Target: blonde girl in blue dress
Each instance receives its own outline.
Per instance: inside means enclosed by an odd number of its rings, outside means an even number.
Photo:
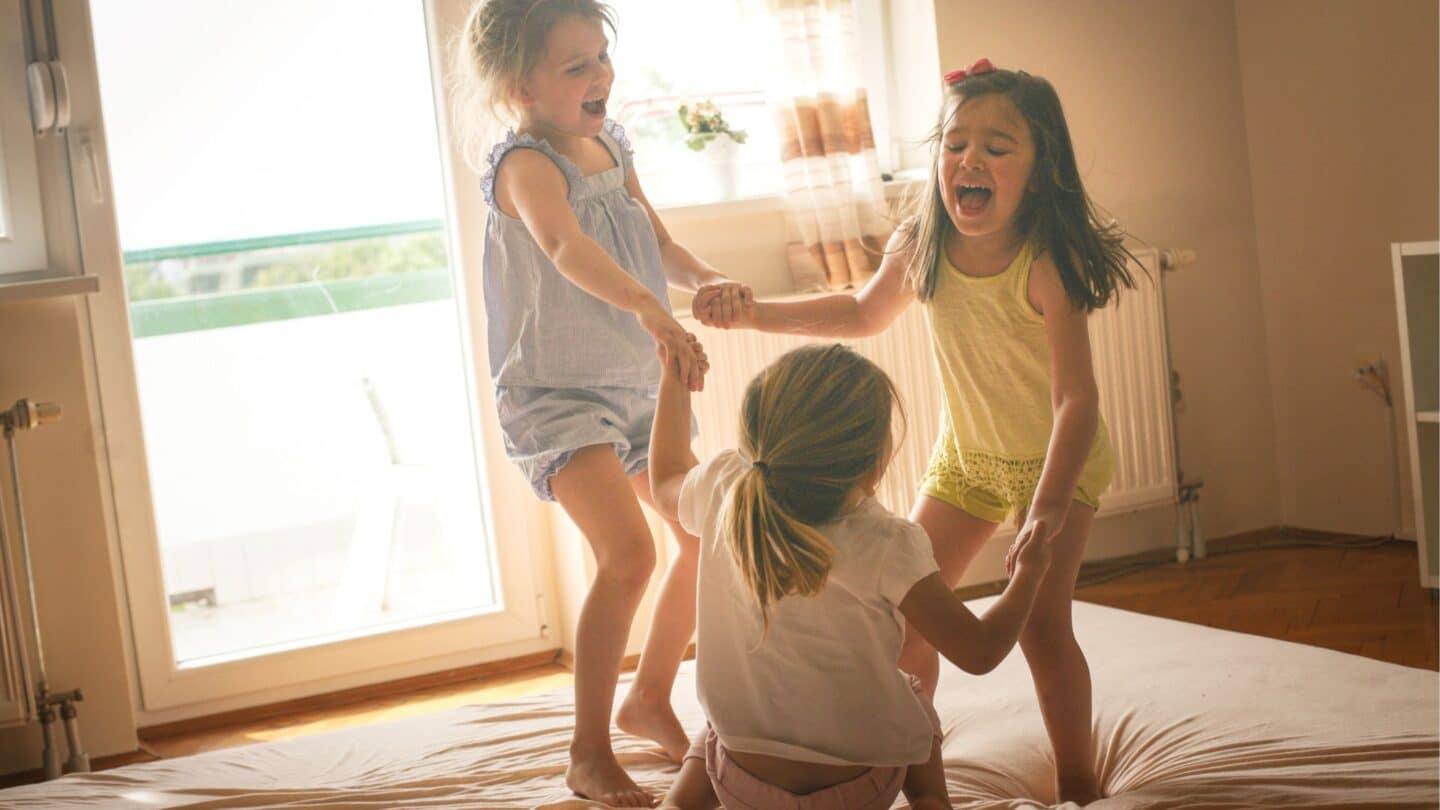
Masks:
[[[481,184],[490,209],[485,232],[484,279],[490,366],[507,454],[520,468],[541,500],[557,500],[587,539],[596,559],[596,576],[579,614],[575,655],[576,721],[566,782],[578,795],[619,807],[649,807],[656,799],[626,775],[611,747],[610,726],[614,694],[629,628],[655,565],[654,543],[639,505],[652,503],[646,470],[659,375],[656,343],[675,358],[688,387],[699,390],[708,364],[701,346],[672,316],[666,286],[707,291],[707,298],[734,304],[745,291],[671,239],[641,190],[629,142],[621,126],[606,115],[614,75],[606,32],[614,26],[609,7],[594,0],[484,0],[474,7],[456,50],[493,109],[508,114],[515,127],[490,151]],[[689,742],[670,705],[670,690],[695,624],[696,540],[670,520],[680,549],[663,582],[637,676],[615,722],[624,730],[656,740],[677,761]]]

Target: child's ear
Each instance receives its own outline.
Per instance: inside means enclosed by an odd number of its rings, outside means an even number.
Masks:
[[[516,82],[510,87],[509,94],[510,99],[518,106],[523,107],[530,107],[534,102],[534,96],[525,81],[521,80]]]

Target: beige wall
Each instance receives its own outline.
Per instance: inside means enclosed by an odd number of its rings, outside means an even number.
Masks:
[[[1432,0],[1238,0],[1237,25],[1266,323],[1283,521],[1287,524],[1346,532],[1382,534],[1394,530],[1392,498],[1398,474],[1404,526],[1413,530],[1397,323],[1389,246],[1394,241],[1435,240],[1440,234],[1440,122],[1440,59],[1437,55],[1437,4]],[[1360,389],[1351,376],[1355,367],[1382,356],[1391,370],[1403,471],[1398,473],[1386,442],[1386,411],[1378,398]]]
[[[1178,420],[1181,461],[1187,477],[1202,477],[1201,524],[1209,537],[1225,535],[1279,523],[1270,381],[1264,350],[1268,329],[1263,317],[1250,195],[1250,176],[1232,4],[1225,0],[1144,1],[1090,0],[1019,0],[1001,3],[978,0],[946,0],[935,5],[942,64],[948,69],[987,55],[999,66],[1023,69],[1050,79],[1062,99],[1088,191],[1135,234],[1158,246],[1196,248],[1200,262],[1166,277],[1174,364],[1182,376],[1185,404]]]
[[[114,579],[118,564],[110,552],[83,358],[81,324],[75,298],[0,303],[0,409],[23,397],[58,402],[64,411],[60,422],[16,435],[35,574],[43,643],[50,686],[61,691],[79,687],[85,693],[78,714],[84,748],[93,756],[131,751],[136,747],[131,694]],[[0,773],[40,767],[40,733],[33,725],[0,731]],[[7,465],[0,465],[0,480],[6,487],[7,535],[13,547],[16,539]],[[55,733],[64,740],[58,722]]]

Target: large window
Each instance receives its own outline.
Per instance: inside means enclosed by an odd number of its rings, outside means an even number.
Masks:
[[[611,114],[625,126],[636,150],[637,168],[648,197],[656,207],[699,204],[779,193],[781,186],[779,147],[764,89],[773,66],[763,43],[769,43],[762,19],[730,0],[698,3],[667,0],[619,0],[613,3],[618,30],[612,47],[617,78],[612,93]],[[745,144],[735,145],[723,135],[698,152],[690,148],[678,111],[680,107],[708,101],[718,107],[731,127],[745,132]]]
[[[617,78],[612,97],[612,113],[627,129],[637,152],[637,167],[649,199],[658,207],[699,204],[779,194],[782,189],[778,136],[766,93],[773,90],[780,61],[764,3],[756,0],[708,0],[702,3],[667,0],[614,0],[618,30],[613,47]],[[882,0],[856,0],[855,9],[856,34],[863,46],[857,72],[869,98],[880,165],[885,172],[898,168],[900,160],[890,122],[890,77],[885,65],[890,51],[889,12]],[[746,143],[734,147],[722,136],[698,152],[689,148],[678,111],[679,105],[713,101],[733,128],[745,131]]]
[[[147,709],[187,702],[505,640],[471,625],[442,645],[388,643],[380,656],[355,655],[344,665],[318,651],[305,667],[245,669],[249,661],[406,630],[522,613],[531,623],[508,636],[540,635],[533,590],[506,592],[486,487],[467,308],[451,248],[447,186],[425,7],[419,3],[355,4],[346,0],[257,0],[238,5],[165,0],[91,0],[91,16],[120,241],[135,380],[146,461],[144,477],[120,470],[116,489],[144,480],[153,509],[154,556],[143,553],[131,583]],[[207,688],[193,672],[228,672]]]

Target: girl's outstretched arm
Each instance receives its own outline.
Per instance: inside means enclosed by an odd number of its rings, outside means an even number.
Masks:
[[[1086,312],[1072,306],[1054,264],[1046,254],[1037,258],[1032,268],[1029,295],[1044,319],[1050,354],[1051,403],[1054,419],[1043,470],[1017,541],[1032,532],[1047,542],[1061,530],[1073,499],[1076,486],[1092,448],[1099,422],[1099,395],[1093,369]],[[1012,563],[1013,551],[1007,557],[1007,569]]]
[[[648,201],[636,174],[632,171],[626,179],[626,190],[646,209],[658,242],[664,271],[669,285],[697,294],[692,301],[692,311],[697,320],[706,323],[709,310],[713,307],[722,319],[729,320],[735,318],[742,304],[752,298],[752,292],[748,286],[730,279],[671,238],[663,222]]]
[[[678,521],[678,506],[681,487],[686,475],[694,465],[693,455],[689,452],[690,442],[691,408],[690,393],[680,376],[679,368],[672,357],[661,351],[662,374],[656,410],[653,422],[649,455],[649,474],[652,497],[656,511],[668,521]],[[700,350],[700,359],[704,362],[704,353]]]
[[[749,328],[767,332],[801,334],[819,337],[856,338],[877,334],[889,326],[916,296],[905,278],[909,252],[899,250],[901,231],[892,236],[878,271],[859,292],[824,295],[797,300],[774,302],[743,301],[734,317],[727,319],[714,306],[708,307],[709,317],[701,317],[702,323],[723,328]],[[697,301],[696,312],[701,312],[703,302]]]
[[[698,390],[703,381],[703,374],[686,332],[649,290],[622,269],[602,247],[583,232],[568,202],[568,184],[560,169],[545,155],[533,149],[517,149],[507,155],[497,171],[495,193],[500,209],[520,218],[538,245],[562,275],[585,291],[618,308],[634,314],[648,333],[670,350],[690,388]]]
[[[910,624],[946,658],[969,674],[981,675],[993,670],[1009,654],[1028,618],[1041,582],[1049,567],[1051,550],[1048,540],[1032,536],[1023,541],[1017,540],[1016,569],[1004,592],[983,616],[977,618],[936,572],[916,582],[898,606]]]
[[[657,239],[667,281],[670,285],[689,292],[694,292],[707,285],[720,284],[731,281],[728,277],[716,270],[673,239],[645,195],[636,173],[631,171],[626,178],[625,186],[630,196],[642,205],[648,215]]]

